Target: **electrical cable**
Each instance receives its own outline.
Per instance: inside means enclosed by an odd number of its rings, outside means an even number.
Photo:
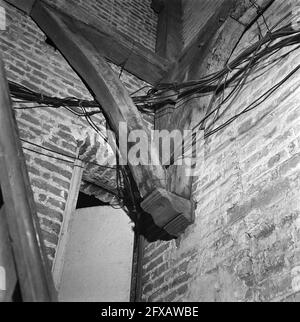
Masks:
[[[300,40],[299,36],[299,32],[291,32],[293,38],[286,40],[282,40],[277,43],[270,48],[268,46],[267,51],[262,54],[258,54],[257,48],[255,54],[252,58],[250,62],[256,61],[255,62],[252,68],[258,65],[259,62],[264,58],[269,57],[277,53],[281,49],[287,46],[291,46],[297,44],[299,44]],[[207,114],[192,130],[193,132],[198,128],[211,116],[216,112],[220,110],[221,105],[225,103],[227,99],[225,99],[212,111]],[[288,56],[292,52],[296,50],[299,46],[291,50],[280,57],[275,59],[272,63],[273,63]],[[205,139],[209,137],[213,134],[224,127],[220,127],[214,131],[212,131],[205,135]],[[281,82],[273,87],[270,92],[273,93],[280,86]],[[266,41],[262,38],[259,42],[255,47],[258,48],[262,46],[260,45]],[[285,31],[286,27],[279,29],[278,33],[286,35]],[[272,38],[269,34],[266,36],[270,37],[270,43]],[[265,95],[270,96],[268,91]],[[233,92],[237,92],[235,87]],[[256,108],[261,103],[255,105]],[[174,158],[175,151],[171,159]],[[225,122],[227,123],[222,126],[225,126],[229,122]],[[214,118],[213,125],[216,120]],[[248,111],[247,108],[244,113]],[[296,33],[296,39],[294,36]],[[250,66],[250,63],[249,64],[246,66]],[[290,76],[288,74],[288,79]],[[295,71],[293,71],[292,76],[293,74]],[[243,85],[245,85],[245,80],[244,83]],[[253,52],[253,50],[250,51]],[[242,76],[245,77],[245,75]],[[224,88],[223,91],[224,93]]]
[[[62,159],[62,161],[74,163],[74,162],[76,159],[76,158],[73,154],[73,156],[47,148],[41,145],[28,141],[24,139],[20,139],[22,142],[35,147],[52,153],[58,155],[69,158],[70,160]],[[94,165],[102,168],[114,170],[117,168],[115,167],[102,165],[96,162],[88,161],[83,161],[85,164]],[[34,151],[37,153],[39,153],[39,151]],[[48,156],[50,155],[45,155]]]
[[[254,56],[252,63],[255,65],[263,58],[275,52],[279,48],[290,46],[299,42],[299,32],[287,25],[273,32],[274,28],[269,28],[270,32],[256,43],[247,48],[231,62],[227,64],[223,69],[215,73],[208,75],[197,81],[187,82],[180,84],[159,84],[154,88],[150,89],[146,95],[132,96],[134,102],[142,113],[152,113],[171,99],[178,97],[178,103],[186,98],[195,94],[210,94],[223,88],[229,88],[234,82],[237,83],[245,72],[245,64],[249,66],[249,56],[258,52],[260,54]],[[10,82],[10,88],[13,98],[28,102],[36,102],[42,104],[48,105],[54,108],[64,107],[78,116],[83,117],[99,114],[101,107],[99,103],[95,101],[80,100],[76,98],[64,98],[50,97],[46,95],[38,94],[20,85]],[[73,108],[82,107],[92,109],[98,109],[95,111],[87,111],[80,113]],[[280,40],[273,47],[262,49],[263,45]],[[240,68],[240,69],[228,82],[225,76]],[[37,108],[37,106],[33,107],[19,107],[15,109],[24,109]],[[226,79],[226,82],[220,86],[220,79]],[[167,94],[171,90],[175,91],[175,94]],[[145,89],[145,85],[144,87],[140,90]]]

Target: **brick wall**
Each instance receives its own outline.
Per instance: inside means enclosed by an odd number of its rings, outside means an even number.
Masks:
[[[7,27],[5,31],[0,31],[0,55],[4,58],[8,79],[39,92],[60,97],[75,97],[85,99],[92,98],[82,82],[69,66],[62,56],[53,48],[45,43],[45,36],[38,28],[32,20],[19,11],[7,4],[3,3],[6,10]],[[49,259],[52,264],[54,258],[58,241],[73,168],[72,161],[68,163],[24,150],[44,239]],[[88,127],[86,122],[65,110],[59,109],[55,110],[45,107],[41,109],[19,110],[15,113],[19,128],[21,138],[43,147],[75,157],[78,141],[84,141],[87,135],[91,138],[90,143],[93,147],[88,150],[89,161],[95,161],[97,152],[101,147],[103,140]],[[130,92],[135,91],[144,84],[128,73],[124,72],[121,78]],[[92,174],[97,172],[97,178],[113,179],[114,171],[99,174],[95,166],[86,165],[85,176],[93,182]],[[102,197],[106,200],[110,198],[97,187],[85,184],[81,187],[84,191]],[[64,159],[66,158],[24,143],[24,147]],[[94,118],[95,122],[105,131],[104,117],[99,116]],[[93,13],[102,12],[102,8],[95,7],[96,2],[91,1],[94,5]],[[119,8],[118,1],[114,1],[114,9]],[[120,67],[112,66],[118,74]],[[113,21],[117,19],[115,11]],[[23,104],[14,104],[17,108]],[[128,16],[128,23],[133,21]],[[125,8],[123,15],[127,15]],[[139,5],[144,6],[145,2]],[[83,132],[85,136],[81,138]],[[104,160],[96,160],[100,162]]]
[[[244,115],[224,130],[205,141],[205,163],[195,179],[193,186],[193,199],[197,204],[195,222],[179,240],[170,242],[159,242],[147,245],[143,262],[143,300],[151,302],[164,301],[299,301],[300,257],[300,135],[299,128],[300,112],[299,108],[300,98],[299,71],[270,98],[255,110]],[[269,88],[278,82],[300,63],[299,49],[272,68],[265,70],[263,76],[253,80],[247,85],[216,126],[233,116]],[[294,0],[284,1],[276,0],[265,15],[270,27],[299,4]],[[258,39],[259,32],[256,24],[243,39],[239,50]],[[265,24],[260,19],[260,27],[265,31]]]

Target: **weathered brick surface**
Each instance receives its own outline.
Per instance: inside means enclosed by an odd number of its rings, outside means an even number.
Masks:
[[[195,222],[177,242],[157,243],[146,246],[145,251],[143,285],[143,301],[299,301],[300,281],[300,157],[299,106],[300,100],[299,71],[271,97],[260,106],[237,120],[224,130],[205,141],[205,163],[203,168],[199,169],[193,185],[193,197],[197,205]],[[216,125],[216,127],[240,111],[261,94],[282,79],[300,63],[299,49],[272,68],[265,71],[262,77],[252,80],[243,90]],[[271,26],[292,10],[299,2],[294,0],[284,1],[277,0],[266,14],[267,22]],[[238,51],[258,39],[259,32],[256,25],[245,36]],[[261,20],[261,29],[267,29]]]
[[[5,31],[0,31],[0,55],[4,58],[8,79],[41,93],[61,97],[75,96],[80,99],[92,99],[87,89],[60,54],[53,48],[45,43],[45,36],[30,18],[7,4],[2,3],[6,10],[7,27]],[[57,152],[75,157],[78,145],[90,137],[89,143],[84,152],[84,161],[92,161],[103,162],[101,151],[103,140],[88,127],[86,121],[74,116],[66,110],[60,109],[55,110],[45,107],[41,109],[19,110],[15,112],[18,123],[21,138]],[[54,258],[61,227],[73,169],[72,163],[68,163],[24,150],[40,221],[49,259],[52,263]],[[139,37],[147,40],[151,39],[152,18],[147,20],[147,1],[132,1],[133,8],[125,6],[125,1],[80,1],[79,5],[85,13],[81,18],[86,19],[88,15],[103,16],[104,21],[119,25],[133,37]],[[131,93],[144,85],[141,81],[123,71],[121,79]],[[112,197],[95,186],[90,186],[85,183],[81,189],[109,202]],[[95,166],[85,166],[85,177],[92,182],[101,179],[100,170]],[[24,147],[65,159],[66,158],[24,143]],[[102,116],[92,117],[105,133],[104,119]],[[112,169],[110,173],[106,172],[103,178],[114,180],[115,173]],[[54,2],[62,8],[67,4],[71,5],[71,1],[61,1]],[[140,32],[136,35],[136,27],[146,20],[145,27],[138,27]],[[112,65],[113,69],[119,74],[120,68]],[[118,21],[121,10],[123,21]],[[145,9],[144,13],[138,18],[139,12]],[[150,125],[151,119],[147,117],[146,122]],[[15,103],[14,106],[23,106]],[[146,38],[145,33],[150,33]]]

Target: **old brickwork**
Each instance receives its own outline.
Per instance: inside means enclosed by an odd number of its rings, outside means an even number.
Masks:
[[[61,97],[75,97],[85,99],[92,98],[82,82],[69,66],[62,56],[52,47],[45,43],[45,36],[30,18],[7,4],[5,4],[7,25],[5,31],[0,31],[0,55],[4,58],[8,79],[25,86],[39,93]],[[50,152],[23,142],[25,148],[71,161],[69,164],[65,162],[25,150],[26,159],[37,208],[48,256],[51,262],[53,261],[58,241],[73,168],[73,160]],[[94,161],[97,150],[101,145],[102,139],[89,129],[86,122],[65,110],[59,109],[55,110],[44,107],[41,109],[19,110],[15,113],[18,123],[21,138],[54,151],[69,155],[75,159],[78,141],[84,140],[83,136],[86,132],[90,133],[92,148],[88,152],[90,160]],[[124,1],[113,1],[114,12],[110,12],[110,2],[106,0],[107,10],[96,6],[94,1],[84,1],[84,6],[88,11],[88,4],[93,8],[93,14],[105,12],[105,16],[111,16],[112,23],[117,20],[117,13],[123,8],[122,16],[127,19],[127,24],[123,24],[123,28],[130,28],[129,33],[134,33],[130,26],[136,26],[138,10],[147,5],[146,1],[133,9],[135,14],[124,9]],[[124,72],[121,78],[130,92],[135,91],[144,84],[134,77]],[[89,193],[99,194],[99,189],[95,186],[85,185],[81,187]],[[115,175],[114,170],[101,175],[97,174],[99,179],[108,180]],[[105,131],[104,117],[95,117],[94,119],[103,131]],[[88,173],[97,173],[97,166],[86,165]],[[146,29],[141,26],[139,31],[146,33]],[[120,67],[113,66],[118,74]],[[21,104],[14,104],[15,107],[26,106]]]
[[[146,246],[143,264],[143,300],[151,302],[166,301],[300,301],[300,201],[300,129],[299,125],[300,115],[300,76],[299,71],[271,97],[260,106],[237,120],[224,130],[205,141],[205,165],[199,169],[193,185],[193,199],[197,204],[195,222],[179,240],[170,242],[157,242]],[[216,126],[238,113],[260,95],[281,80],[300,63],[299,49],[272,67],[265,69],[262,76],[253,78],[226,112]],[[285,1],[276,0],[266,13],[267,23],[272,26],[288,13],[290,17],[298,1],[291,0]],[[257,40],[260,34],[256,24],[245,36],[238,51]],[[260,27],[265,33],[266,27],[260,19]],[[260,75],[263,70],[258,70],[256,76]]]

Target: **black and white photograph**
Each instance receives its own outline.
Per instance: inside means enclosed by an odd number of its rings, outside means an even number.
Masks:
[[[93,303],[88,311],[75,305],[67,311],[75,317],[84,314],[86,321],[109,319],[205,319],[200,303],[284,303],[300,302],[300,0],[0,0],[0,307],[6,303]]]

